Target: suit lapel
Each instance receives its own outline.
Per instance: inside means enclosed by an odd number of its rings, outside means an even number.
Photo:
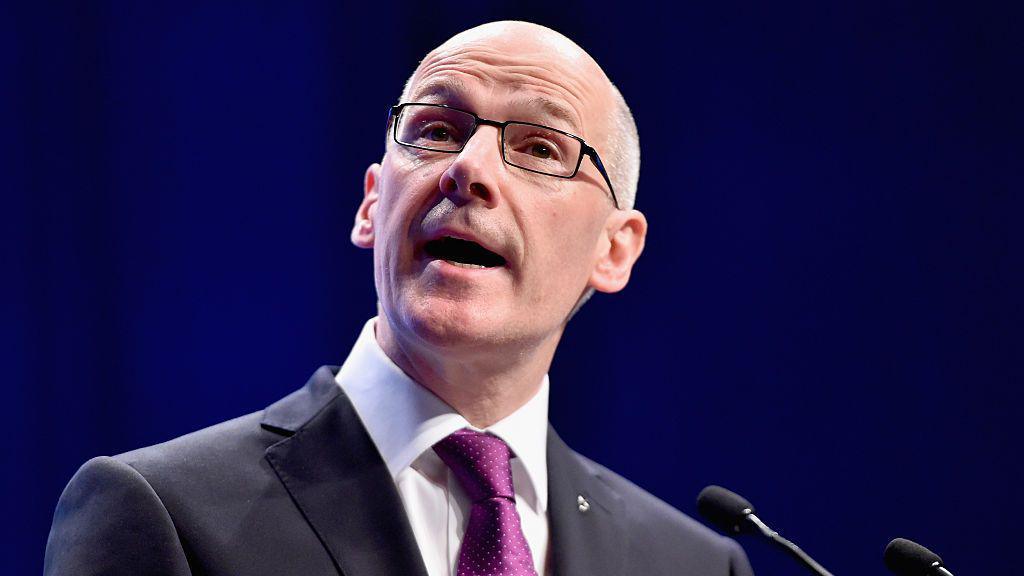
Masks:
[[[549,487],[549,510],[553,569],[554,576],[610,576],[623,574],[622,565],[628,545],[619,524],[623,519],[620,514],[622,503],[621,499],[580,456],[573,452],[549,426],[547,448]],[[586,500],[585,512],[580,510],[579,496]]]
[[[331,555],[340,572],[346,576],[427,575],[403,506],[390,473],[350,402],[335,382],[333,370],[323,367],[316,372],[305,387],[268,408],[263,421],[264,428],[289,436],[267,449],[266,457],[296,504]]]

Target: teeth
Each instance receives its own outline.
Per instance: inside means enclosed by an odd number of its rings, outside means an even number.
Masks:
[[[485,266],[476,264],[458,262],[450,260],[445,260],[445,262],[457,266],[467,268],[475,268],[479,269],[486,268]]]

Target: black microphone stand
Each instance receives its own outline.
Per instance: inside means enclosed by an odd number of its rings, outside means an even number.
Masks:
[[[834,576],[795,544],[782,536],[777,532],[773,530],[763,522],[755,515],[755,514],[751,513],[745,517],[752,523],[753,523],[762,534],[789,554],[813,572],[819,576]]]

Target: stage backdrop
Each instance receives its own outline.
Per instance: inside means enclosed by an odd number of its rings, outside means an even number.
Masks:
[[[319,365],[342,363],[363,322],[375,312],[370,254],[348,243],[365,167],[381,157],[385,114],[420,57],[451,34],[484,21],[517,17],[549,25],[571,36],[594,56],[625,94],[639,123],[643,154],[638,206],[651,221],[647,248],[626,291],[596,297],[570,325],[551,371],[551,420],[571,445],[692,515],[695,496],[704,485],[718,482],[750,497],[769,522],[838,574],[882,574],[881,549],[896,535],[918,540],[943,555],[956,573],[1007,574],[1020,529],[1015,507],[1021,485],[1021,164],[1020,13],[972,3],[832,2],[707,3],[685,7],[565,0],[558,2],[19,2],[0,7],[2,122],[4,399],[10,438],[5,442],[3,574],[38,574],[54,506],[65,483],[85,460],[159,442],[263,407],[300,386]],[[743,541],[756,570],[764,574],[799,574],[799,568],[760,543]]]

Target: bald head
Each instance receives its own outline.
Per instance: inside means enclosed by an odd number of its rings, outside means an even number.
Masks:
[[[486,23],[458,33],[438,47],[434,52],[441,51],[453,46],[469,43],[489,43],[496,40],[500,43],[506,41],[514,43],[519,46],[534,45],[549,55],[557,53],[566,58],[587,62],[599,73],[599,68],[592,58],[579,46],[569,38],[556,31],[541,25],[524,21],[505,20]]]
[[[413,102],[424,79],[434,73],[455,66],[461,61],[476,59],[494,64],[501,77],[492,79],[514,85],[517,75],[529,76],[530,68],[521,64],[524,57],[542,66],[561,67],[558,86],[554,84],[534,86],[542,91],[550,91],[576,102],[578,106],[596,114],[597,119],[586,133],[578,133],[597,149],[608,172],[621,208],[628,209],[634,206],[639,174],[640,152],[637,128],[631,112],[622,95],[593,58],[575,42],[554,30],[534,23],[519,21],[498,21],[484,24],[458,33],[427,54],[405,84],[399,102]],[[517,55],[514,62],[502,56],[513,53]]]
[[[598,64],[576,44],[548,28],[521,22],[497,22],[460,33],[429,53],[415,70],[391,119],[393,130],[381,163],[369,165],[364,176],[364,195],[353,224],[352,243],[373,250],[375,283],[382,313],[376,336],[390,358],[415,357],[403,369],[424,366],[439,386],[469,392],[480,390],[481,374],[497,373],[495,392],[525,394],[509,404],[520,405],[542,379],[572,312],[591,291],[614,293],[623,289],[644,246],[647,219],[632,206],[638,149],[628,109]],[[574,138],[586,140],[602,157],[581,146]],[[524,386],[502,384],[511,373]]]

